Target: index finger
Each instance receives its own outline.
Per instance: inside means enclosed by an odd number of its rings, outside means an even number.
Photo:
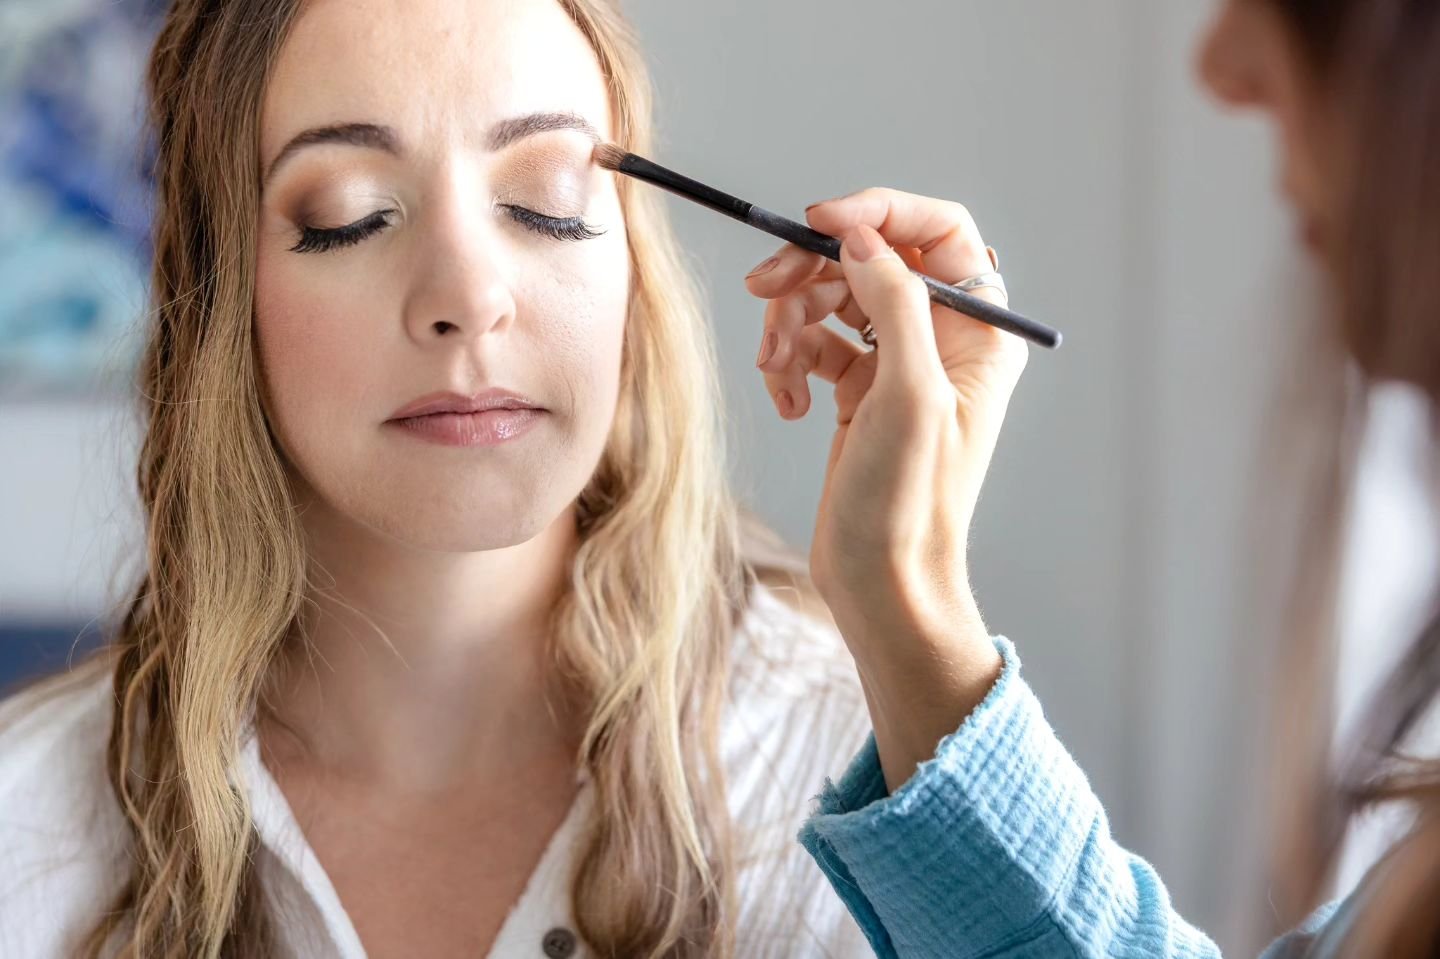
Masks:
[[[891,245],[917,248],[924,258],[925,271],[944,282],[955,282],[992,270],[992,264],[978,228],[968,210],[960,203],[884,188],[870,188],[846,196],[819,203],[806,210],[809,226],[820,232],[841,237],[862,223],[875,229]]]

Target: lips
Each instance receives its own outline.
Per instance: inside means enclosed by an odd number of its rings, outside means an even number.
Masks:
[[[390,428],[397,428],[413,436],[445,446],[456,447],[492,447],[507,443],[527,433],[547,414],[542,410],[531,408],[519,409],[496,408],[478,412],[446,412],[407,417],[393,422]]]
[[[481,413],[496,410],[508,410],[515,411],[532,410],[543,411],[543,407],[518,392],[502,388],[493,388],[475,394],[467,395],[449,391],[434,393],[420,397],[399,409],[389,419],[394,421],[441,414],[458,414]]]

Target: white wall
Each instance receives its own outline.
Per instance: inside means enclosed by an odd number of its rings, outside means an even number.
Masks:
[[[1123,719],[1117,709],[1095,709],[1090,698],[1122,699],[1130,601],[1120,601],[1129,547],[1125,517],[1137,480],[1126,467],[1135,363],[1125,332],[1136,314],[1126,282],[1104,275],[1134,252],[1144,198],[1129,188],[1137,135],[1128,3],[1046,4],[915,3],[900,17],[881,19],[866,6],[816,2],[680,5],[655,0],[630,4],[660,79],[665,159],[680,169],[792,216],[812,201],[878,183],[958,199],[970,206],[990,243],[998,248],[1017,308],[1062,327],[1068,339],[1059,354],[1036,352],[1014,404],[979,517],[974,550],[981,599],[995,627],[1012,635],[1038,666],[1033,677],[1117,808],[1127,805]],[[678,228],[708,277],[737,416],[741,471],[762,511],[796,541],[808,541],[834,416],[832,403],[821,401],[803,423],[783,423],[772,412],[754,364],[763,306],[745,295],[740,277],[775,246],[768,238],[676,203]]]

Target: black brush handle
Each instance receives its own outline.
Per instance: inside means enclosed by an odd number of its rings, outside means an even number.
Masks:
[[[633,153],[626,153],[618,166],[618,170],[630,176],[646,181],[699,204],[744,222],[754,205],[663,167]]]
[[[619,165],[619,171],[658,186],[715,211],[746,223],[775,237],[835,261],[840,262],[841,240],[814,230],[806,225],[777,214],[670,170],[632,153],[627,153]],[[912,269],[925,283],[931,300],[1044,347],[1055,350],[1061,343],[1062,335],[1057,330]]]
[[[808,226],[752,204],[746,222],[765,232],[809,251],[839,262],[842,242],[839,238],[818,232]]]
[[[932,301],[1050,349],[1058,348],[1063,336],[1055,329],[915,270],[911,270],[925,285]],[[814,230],[807,226],[752,204],[746,221],[767,233],[838,262],[840,258],[841,240]]]

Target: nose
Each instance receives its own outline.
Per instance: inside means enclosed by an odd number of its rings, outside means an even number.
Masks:
[[[1199,83],[1221,102],[1234,108],[1265,107],[1268,101],[1261,33],[1264,25],[1259,23],[1253,0],[1224,0],[1221,10],[1217,13],[1197,51],[1195,67]]]
[[[404,321],[410,337],[422,345],[469,340],[504,328],[515,321],[516,309],[508,260],[500,234],[491,221],[488,203],[461,202],[457,199],[434,199],[421,214],[428,219],[413,254],[415,272],[404,310]]]

